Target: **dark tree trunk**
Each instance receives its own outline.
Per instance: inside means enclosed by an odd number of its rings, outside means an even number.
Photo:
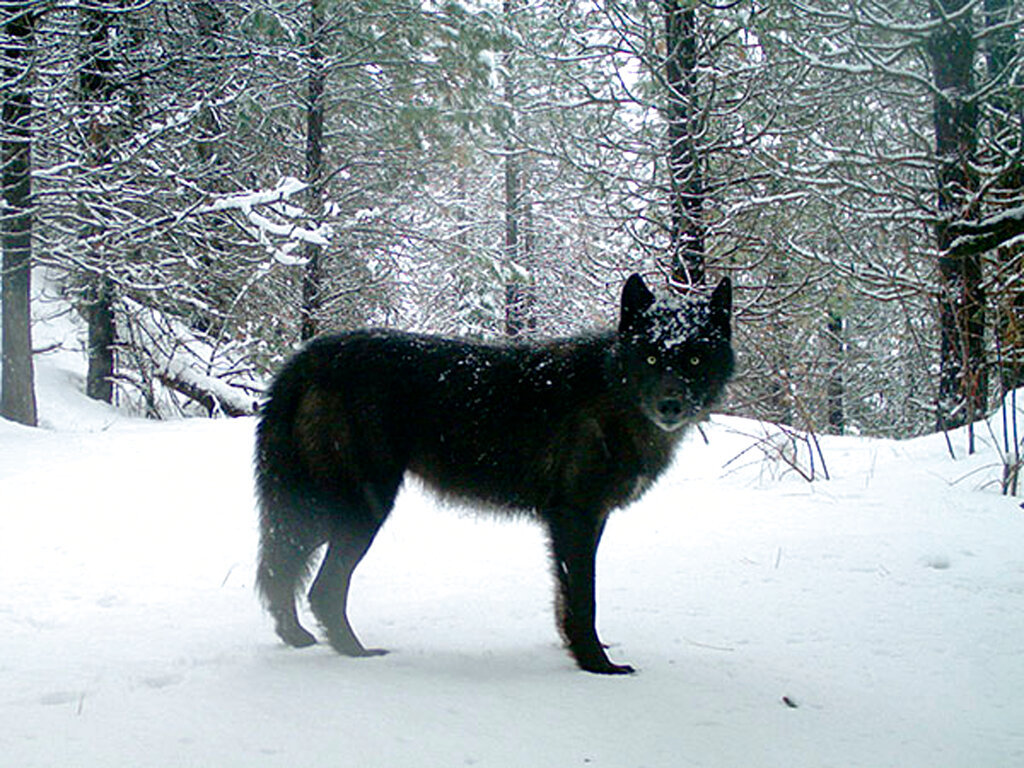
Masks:
[[[1015,82],[1015,69],[1011,65],[1018,50],[1017,29],[1012,23],[1013,0],[984,0],[984,23],[986,30],[984,45],[988,86],[995,91],[989,102],[987,132],[1005,153],[1019,156],[1024,146],[1023,128],[1015,114],[1014,86],[1020,88],[1019,79]],[[995,298],[997,310],[996,331],[998,335],[997,362],[1002,393],[1024,386],[1024,292],[1015,280],[1010,280]],[[1024,249],[1020,244],[1003,245],[1010,239],[1024,233],[1024,217],[1013,219],[995,219],[984,236],[965,241],[979,252],[992,249],[996,250],[1001,272],[1008,275],[1020,269],[1014,264]],[[1024,163],[1012,162],[1002,181],[997,206],[1014,206],[1024,204]]]
[[[507,52],[504,59],[505,140],[504,145],[504,261],[507,273],[507,282],[505,288],[505,335],[512,337],[531,332],[536,329],[536,320],[533,313],[534,293],[528,262],[530,245],[526,230],[526,224],[528,207],[525,200],[524,172],[522,166],[520,148],[515,138],[516,118],[514,108],[515,97],[514,66],[511,53]],[[503,0],[503,13],[510,24],[515,10],[515,0]]]
[[[1002,118],[1008,119],[1015,102],[1011,96],[1013,73],[1009,66],[1013,61],[1017,45],[1016,38],[1018,31],[1012,23],[1013,0],[984,0],[984,25],[987,31],[985,38],[985,56],[989,83],[1005,80],[1004,87],[997,91],[991,102]]]
[[[517,336],[522,332],[524,325],[522,309],[521,282],[518,278],[519,262],[519,207],[520,199],[519,176],[519,160],[515,153],[515,149],[511,140],[507,140],[505,146],[503,175],[504,179],[504,259],[508,275],[505,290],[505,333],[509,336]],[[506,85],[506,97],[511,88]]]
[[[30,302],[32,246],[31,132],[32,104],[30,85],[31,59],[34,52],[33,19],[32,10],[36,3],[0,3],[6,40],[3,72],[5,87],[2,110],[2,187],[3,195],[2,254],[2,393],[0,397],[0,416],[31,426],[36,426],[37,418],[32,355]]]
[[[699,110],[697,100],[697,19],[691,3],[684,3],[679,0],[662,0],[665,19],[665,38],[666,46],[665,75],[668,92],[666,113],[668,126],[668,162],[671,200],[670,269],[673,281],[680,285],[703,285],[705,281],[705,258],[704,183],[696,142],[699,131]]]
[[[199,50],[206,61],[216,58],[221,50],[221,42],[226,26],[226,17],[217,3],[210,0],[190,0],[189,5],[196,23]],[[196,146],[197,155],[202,162],[207,163],[212,161],[215,155],[215,144],[220,132],[219,120],[211,107],[207,105],[202,108],[199,121],[199,135]]]
[[[109,403],[113,402],[113,375],[115,368],[115,353],[116,331],[114,311],[114,287],[109,278],[104,276],[93,280],[85,298],[85,313],[88,329],[88,367],[86,383],[86,393],[88,397]]]
[[[827,403],[827,418],[830,432],[839,435],[843,434],[845,427],[844,397],[845,391],[843,374],[845,351],[843,324],[843,318],[836,310],[830,310],[827,317],[826,336],[829,352],[829,360],[830,368],[828,376],[826,397]]]
[[[939,26],[930,40],[930,51],[935,88],[934,115],[938,169],[938,207],[941,218],[935,230],[939,254],[940,368],[937,428],[943,430],[970,423],[984,412],[987,400],[987,385],[984,355],[985,299],[982,281],[981,254],[954,256],[948,250],[953,240],[950,223],[973,218],[971,196],[977,185],[971,166],[977,139],[977,109],[972,97],[972,69],[976,55],[971,14],[959,14]],[[932,17],[937,19],[954,14],[967,4],[967,0],[941,0],[941,10],[933,6]]]
[[[109,0],[80,8],[81,52],[79,67],[79,91],[84,110],[91,122],[88,127],[86,152],[87,164],[94,169],[100,169],[109,164],[113,138],[101,112],[107,108],[115,93],[114,26],[117,12],[121,6],[120,0]],[[107,273],[88,275],[84,295],[83,313],[87,321],[88,339],[87,347],[88,363],[85,393],[91,398],[109,403],[113,401],[113,385],[115,370],[114,346],[116,337],[113,282]],[[96,235],[99,227],[88,225],[84,234],[87,240]],[[92,253],[93,261],[102,262],[102,254]]]
[[[522,177],[523,172],[513,143],[509,142],[506,147],[504,174],[505,188],[505,216],[504,249],[505,262],[509,273],[505,298],[505,332],[507,336],[514,337],[537,330],[534,310],[535,295],[529,268],[531,245],[529,234],[529,207],[524,201]]]
[[[307,196],[310,216],[316,221],[323,213],[324,179],[323,151],[324,147],[324,98],[325,76],[322,45],[324,32],[322,0],[310,0],[310,15],[306,118],[306,144],[305,153]],[[319,332],[321,311],[324,299],[324,271],[322,247],[317,243],[307,242],[304,247],[305,264],[303,273],[300,315],[300,338],[307,341]]]

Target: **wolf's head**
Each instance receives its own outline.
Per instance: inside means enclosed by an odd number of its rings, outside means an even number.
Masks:
[[[720,396],[733,370],[734,358],[730,344],[732,303],[730,281],[725,277],[709,296],[670,296],[656,298],[639,275],[634,274],[627,281],[622,292],[619,332],[622,373],[628,388],[638,396],[640,409],[652,422],[665,431],[673,431],[706,417],[711,407]]]

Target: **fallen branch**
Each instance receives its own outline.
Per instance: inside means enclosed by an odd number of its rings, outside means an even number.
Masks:
[[[230,417],[236,417],[252,415],[256,412],[257,402],[253,399],[246,399],[241,392],[233,392],[226,397],[221,386],[205,387],[202,383],[187,376],[183,378],[166,371],[157,373],[158,380],[170,389],[194,401],[204,408],[211,416],[221,413]],[[219,380],[213,380],[220,384]]]
[[[129,300],[125,303],[129,316],[131,345],[145,357],[144,364],[140,359],[140,371],[172,390],[199,404],[211,415],[222,414],[233,417],[251,415],[256,412],[258,389],[243,382],[234,384],[212,373],[209,361],[192,349],[190,345],[206,350],[198,339],[189,339],[190,334],[180,323],[165,317],[155,310],[143,307]]]

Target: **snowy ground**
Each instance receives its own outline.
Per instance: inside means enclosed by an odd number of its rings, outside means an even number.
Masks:
[[[760,427],[724,418],[688,442],[671,474],[636,506],[612,518],[599,556],[599,627],[613,657],[641,670],[629,678],[603,678],[578,672],[556,640],[543,538],[535,528],[439,507],[416,487],[408,487],[353,584],[353,622],[365,641],[394,651],[384,658],[342,659],[321,646],[299,652],[280,645],[253,594],[255,531],[250,475],[252,420],[142,422],[83,400],[68,357],[57,354],[39,363],[42,430],[30,430],[0,421],[0,766],[320,766],[708,767],[1007,766],[1024,764],[1024,511],[992,488],[999,459],[988,446],[974,458],[952,461],[941,437],[901,443],[850,438],[823,441],[832,480],[809,484],[751,451],[733,463]]]

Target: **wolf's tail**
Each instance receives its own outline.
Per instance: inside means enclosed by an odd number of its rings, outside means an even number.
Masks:
[[[270,387],[268,400],[262,406],[256,431],[254,464],[260,535],[257,588],[264,601],[273,610],[286,600],[286,596],[301,586],[308,566],[305,562],[308,551],[316,545],[316,535],[303,513],[302,490],[305,480],[300,462],[294,427],[297,413],[307,386],[304,356],[300,353],[285,365]]]

